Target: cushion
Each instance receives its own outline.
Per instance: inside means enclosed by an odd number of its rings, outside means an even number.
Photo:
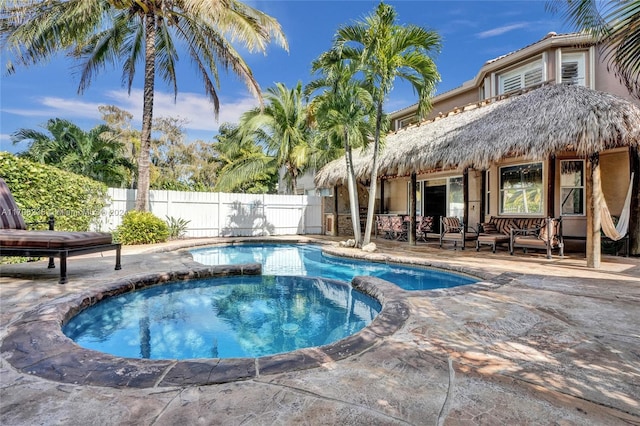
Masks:
[[[4,247],[54,249],[68,249],[108,244],[112,244],[112,236],[110,233],[96,232],[77,232],[55,231],[37,231],[13,229],[0,230],[0,245]]]
[[[419,229],[423,232],[433,232],[433,217],[431,216],[423,216],[421,220],[419,225]]]
[[[0,177],[0,229],[16,229],[25,230],[26,226],[25,222],[15,201],[9,189],[4,180]]]
[[[457,217],[442,217],[442,222],[445,228],[445,232],[453,231],[457,231],[459,232],[461,228],[461,224],[459,218]]]
[[[518,226],[515,221],[511,218],[492,218],[490,222],[494,222],[496,226],[498,231],[505,234],[510,234],[511,229],[518,229]]]
[[[558,231],[559,221],[554,219],[549,222],[545,221],[540,230],[538,236],[539,239],[546,242],[549,238],[551,241],[551,245],[554,246],[558,244]],[[551,226],[546,226],[548,222]]]
[[[486,222],[481,224],[483,232],[484,233],[497,233],[499,232],[495,223],[490,222]]]
[[[500,233],[495,232],[497,233],[489,234],[480,234],[477,238],[479,242],[483,243],[483,242],[487,243],[500,242],[507,242],[510,240],[510,236]]]

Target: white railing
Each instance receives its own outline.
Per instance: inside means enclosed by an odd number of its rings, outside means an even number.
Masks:
[[[185,237],[250,236],[320,234],[322,230],[321,197],[304,195],[244,194],[151,190],[150,195],[150,212],[165,221],[168,217],[189,221]],[[101,231],[112,231],[121,223],[124,212],[134,209],[136,190],[109,188],[108,193],[110,201],[102,213],[98,227]]]

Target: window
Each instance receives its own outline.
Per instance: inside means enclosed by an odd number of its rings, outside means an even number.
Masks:
[[[541,61],[536,61],[534,63],[524,66],[503,74],[499,76],[499,94],[502,94],[517,90],[525,87],[529,87],[543,82],[543,70]]]
[[[560,81],[563,83],[586,86],[585,71],[585,53],[570,53],[568,54],[562,54],[562,61],[560,73]]]
[[[418,118],[417,114],[412,116],[398,120],[398,127],[396,130],[402,129],[418,122]]]
[[[584,194],[585,190],[584,181],[584,160],[561,160],[561,170],[560,179],[561,215],[585,215],[585,199]]]
[[[448,179],[448,187],[447,196],[448,202],[447,204],[448,216],[454,216],[459,218],[464,219],[464,192],[463,177],[452,177]]]
[[[500,167],[500,214],[539,215],[543,213],[543,171],[542,162],[502,167]]]

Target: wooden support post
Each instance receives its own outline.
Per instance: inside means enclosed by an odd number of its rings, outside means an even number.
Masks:
[[[384,188],[385,186],[385,180],[383,177],[380,182],[380,201],[378,214],[383,214],[385,210],[384,200],[385,194]]]
[[[487,175],[488,171],[483,169],[481,177],[481,190],[480,205],[479,220],[481,223],[485,222],[486,205],[487,183]]]
[[[463,218],[465,230],[467,232],[469,225],[469,177],[468,175],[469,169],[465,168],[463,172],[463,214],[464,218]],[[462,243],[463,247],[465,243],[464,240]]]
[[[592,268],[600,268],[601,262],[601,237],[600,233],[601,227],[601,215],[600,208],[602,195],[600,171],[599,160],[599,154],[596,153],[589,157],[587,164],[588,171],[587,176],[587,222],[586,249],[587,267]]]
[[[412,171],[410,178],[410,216],[410,220],[408,232],[408,241],[410,245],[416,245],[416,200],[417,180],[416,173]]]
[[[556,160],[555,155],[551,154],[548,159],[547,187],[547,217],[555,217],[555,190],[556,168]]]
[[[338,199],[339,195],[338,186],[336,185],[333,189],[333,195],[334,203],[333,207],[334,215],[334,221],[333,225],[334,227],[334,231],[333,235],[335,236],[339,236],[339,229],[338,222],[339,224],[338,213],[338,209],[339,203]]]
[[[630,209],[629,238],[630,237],[629,245],[630,249],[630,254],[635,255],[640,254],[640,150],[637,148],[632,146],[629,153],[630,159],[630,172],[634,173],[633,189],[632,194]]]

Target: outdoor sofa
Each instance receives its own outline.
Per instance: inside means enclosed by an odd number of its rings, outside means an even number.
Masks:
[[[67,258],[72,256],[114,250],[116,251],[115,270],[121,270],[121,244],[113,242],[111,234],[102,232],[76,232],[54,231],[55,218],[50,215],[48,219],[49,230],[27,230],[27,226],[14,199],[4,180],[0,177],[0,256],[45,257],[49,257],[48,268],[55,268],[54,257],[58,257],[60,261],[60,273],[59,284],[67,284]]]
[[[544,218],[516,217],[503,217],[491,216],[489,221],[480,223],[478,227],[478,237],[476,241],[476,250],[479,251],[482,245],[490,245],[494,254],[496,251],[496,246],[505,244],[510,248],[511,234],[511,229],[528,229],[541,226]]]
[[[553,218],[509,217],[500,217],[492,216],[489,221],[479,224],[479,233],[476,242],[476,250],[479,251],[482,245],[490,245],[495,254],[497,244],[508,244],[510,252],[513,256],[515,248],[523,248],[524,252],[528,249],[539,249],[547,251],[547,257],[551,258],[551,250],[558,249],[562,257],[563,254],[563,243],[561,218],[557,219]],[[550,228],[551,232],[547,232]]]

